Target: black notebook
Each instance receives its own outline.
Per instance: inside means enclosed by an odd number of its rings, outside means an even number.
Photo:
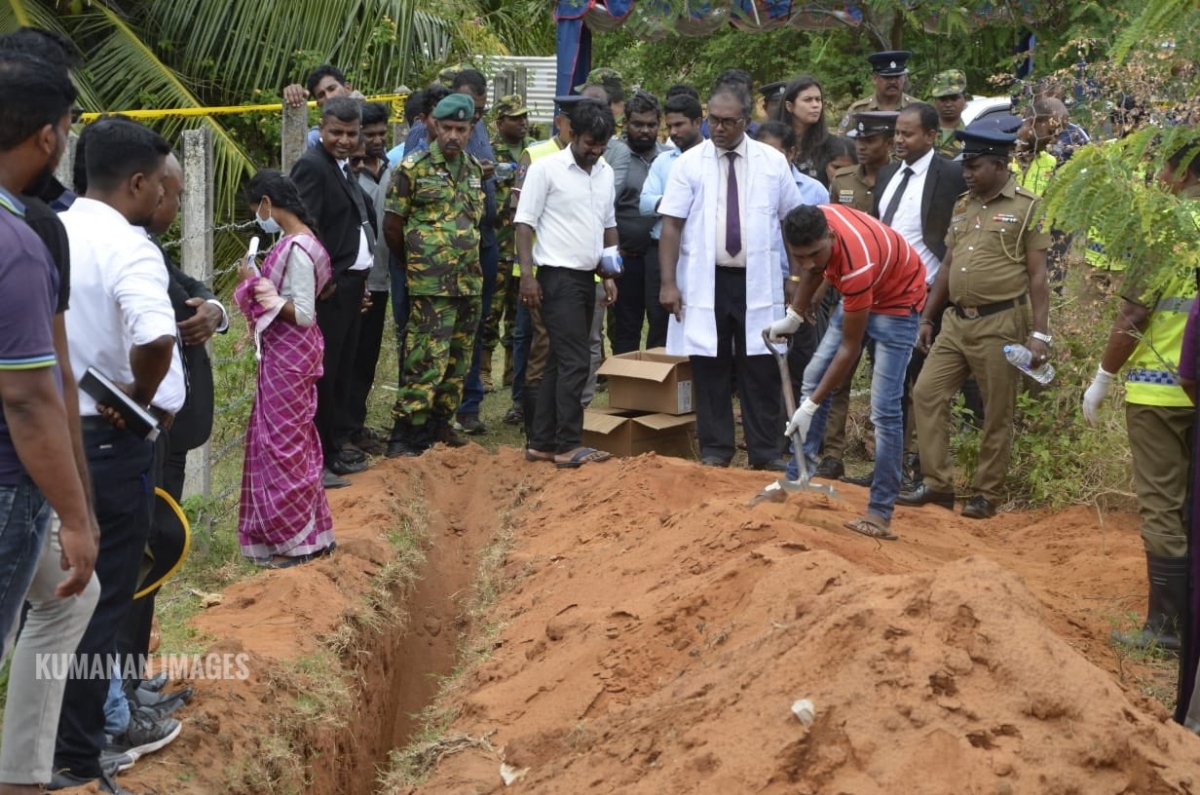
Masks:
[[[110,379],[93,367],[89,367],[79,383],[80,389],[95,400],[98,404],[102,404],[117,411],[124,421],[127,430],[148,441],[155,441],[160,431],[156,418],[147,410],[135,402],[129,395]]]

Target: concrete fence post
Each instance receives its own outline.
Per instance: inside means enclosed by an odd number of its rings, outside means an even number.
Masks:
[[[308,110],[307,105],[296,107],[289,106],[285,102],[282,113],[282,126],[281,169],[285,174],[290,172],[293,165],[304,153],[307,146],[308,122]]]
[[[183,132],[183,152],[184,184],[182,203],[182,223],[181,269],[189,275],[211,285],[213,274],[213,234],[214,200],[213,147],[211,131],[206,127]],[[187,458],[183,496],[201,495],[208,496],[211,491],[211,444],[207,442],[202,446],[189,452]]]
[[[61,184],[69,189],[74,190],[73,174],[74,170],[76,148],[79,136],[72,130],[69,134],[67,146],[55,170],[55,177]]]

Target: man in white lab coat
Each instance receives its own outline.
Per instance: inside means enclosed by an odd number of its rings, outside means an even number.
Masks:
[[[779,371],[761,336],[761,330],[783,314],[784,286],[779,271],[782,218],[802,201],[786,158],[772,148],[754,141],[746,134],[753,103],[749,94],[739,87],[719,86],[708,99],[710,139],[682,154],[671,171],[659,209],[664,221],[660,239],[661,304],[673,316],[668,329],[668,352],[691,358],[696,394],[697,429],[703,465],[727,467],[736,449],[730,384],[735,368],[749,461],[752,468],[782,471],[786,467],[779,454],[784,420],[781,404]]]

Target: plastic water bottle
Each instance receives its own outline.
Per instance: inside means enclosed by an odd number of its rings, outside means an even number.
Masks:
[[[1015,367],[1021,370],[1039,383],[1044,385],[1050,383],[1055,375],[1055,369],[1048,361],[1036,369],[1031,366],[1033,358],[1032,352],[1023,345],[1019,344],[1005,345],[1004,350],[1007,361]]]

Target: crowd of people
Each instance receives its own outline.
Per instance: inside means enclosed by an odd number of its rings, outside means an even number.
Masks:
[[[333,554],[337,547],[326,493],[381,458],[411,457],[488,432],[479,413],[486,392],[508,389],[506,422],[525,426],[525,460],[577,469],[612,457],[583,443],[583,412],[595,395],[606,339],[615,355],[658,345],[692,362],[700,465],[728,468],[742,446],[750,467],[790,480],[843,478],[869,487],[868,510],[845,527],[874,539],[895,540],[895,506],[956,508],[959,499],[950,449],[951,405],[961,391],[982,435],[979,463],[960,513],[984,521],[1002,504],[1022,371],[1010,364],[1005,347],[1023,346],[1035,372],[1052,352],[1049,297],[1080,237],[1092,266],[1119,269],[1094,230],[1044,229],[1038,198],[1059,166],[1089,139],[1051,90],[1018,110],[965,125],[966,78],[958,69],[935,75],[921,100],[909,94],[908,52],[888,51],[866,59],[875,88],[832,126],[820,81],[809,75],[761,86],[761,113],[748,74],[730,68],[705,92],[675,84],[662,100],[601,67],[557,103],[550,138],[534,140],[522,96],[503,96],[489,109],[486,77],[472,68],[451,69],[407,99],[407,139],[388,150],[389,110],[358,95],[340,70],[326,64],[283,92],[287,103],[316,99],[320,116],[290,173],[264,168],[246,185],[245,201],[271,246],[241,262],[233,298],[253,333],[258,375],[245,452],[238,529],[243,554],[264,568],[287,568]],[[34,660],[46,652],[137,660],[149,652],[154,589],[141,579],[142,558],[170,532],[156,505],[180,499],[187,451],[205,443],[213,422],[212,372],[204,345],[231,320],[211,289],[178,271],[159,242],[178,212],[184,174],[167,140],[129,118],[105,117],[81,130],[70,190],[53,178],[77,112],[71,72],[83,63],[72,43],[44,31],[26,29],[0,39],[0,445],[0,634],[13,657],[0,758],[0,795],[98,782],[102,792],[126,792],[112,776],[180,735],[173,713],[193,696],[139,670],[84,670],[38,679]],[[1149,571],[1148,620],[1123,643],[1178,649],[1188,590],[1186,503],[1192,446],[1195,351],[1183,350],[1197,319],[1195,279],[1182,278],[1165,289],[1125,284],[1120,311],[1082,410],[1092,420],[1120,370],[1126,368],[1127,419]],[[870,364],[870,418],[875,434],[874,470],[848,479],[843,461],[850,385],[865,351]],[[367,426],[367,404],[389,324],[399,352],[390,430]],[[1200,156],[1187,147],[1169,156],[1156,181],[1188,200],[1200,196]],[[780,371],[767,343],[784,339],[798,407],[786,417]],[[778,480],[755,500],[783,499]]]

